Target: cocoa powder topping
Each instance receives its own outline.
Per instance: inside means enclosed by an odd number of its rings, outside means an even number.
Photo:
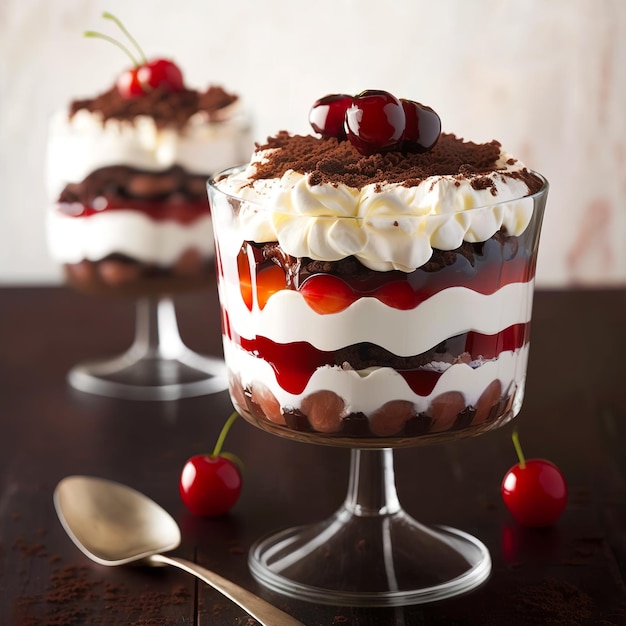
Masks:
[[[309,184],[315,185],[323,183],[334,185],[341,183],[357,189],[369,184],[399,183],[408,187],[416,186],[427,178],[435,176],[452,176],[460,180],[469,180],[475,189],[490,189],[495,193],[493,181],[486,176],[494,171],[501,151],[501,144],[497,141],[481,144],[465,141],[451,134],[442,134],[436,145],[429,152],[417,153],[395,151],[365,156],[358,152],[349,141],[339,141],[335,138],[324,139],[312,136],[291,135],[286,131],[281,131],[277,136],[269,138],[265,144],[257,146],[257,150],[275,150],[268,155],[267,161],[256,165],[255,179],[279,178],[289,170],[309,175]],[[540,179],[527,170],[511,173],[503,171],[503,176],[523,179],[528,185],[530,194],[538,191],[542,184]]]
[[[70,117],[82,109],[101,114],[103,121],[114,119],[131,122],[138,116],[148,116],[154,118],[157,127],[161,128],[168,127],[182,128],[187,122],[191,116],[198,112],[205,112],[210,120],[218,118],[223,109],[238,100],[237,96],[229,93],[219,86],[211,86],[204,92],[188,89],[176,92],[170,91],[161,87],[154,89],[137,98],[125,99],[119,93],[116,86],[93,98],[73,101],[70,106]]]

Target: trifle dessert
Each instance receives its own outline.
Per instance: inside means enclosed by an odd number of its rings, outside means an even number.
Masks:
[[[48,213],[48,240],[52,257],[63,266],[68,283],[82,291],[105,294],[140,294],[169,293],[197,288],[214,279],[214,251],[211,221],[205,186],[208,175],[244,159],[252,145],[249,122],[237,96],[217,85],[198,90],[186,86],[180,69],[174,62],[164,59],[147,60],[141,51],[142,58],[130,69],[124,71],[110,88],[94,97],[72,101],[67,109],[56,114],[51,123],[48,151],[47,184],[53,204]]]
[[[112,42],[126,52],[134,65],[122,72],[111,87],[92,98],[77,99],[53,118],[49,134],[47,181],[52,204],[46,215],[50,255],[63,266],[67,283],[85,293],[136,299],[135,337],[130,349],[118,357],[75,365],[68,374],[70,384],[81,391],[138,400],[171,400],[225,389],[224,359],[196,354],[183,343],[178,330],[172,295],[215,286],[215,258],[211,214],[205,188],[209,174],[242,160],[252,147],[250,124],[237,96],[217,84],[198,91],[186,85],[180,68],[171,59],[149,59],[117,18],[106,12],[103,17],[114,22],[126,36],[135,52],[114,38],[93,31],[84,34]]]
[[[424,440],[481,433],[515,416],[521,407],[529,345],[531,310],[538,239],[547,189],[546,181],[504,150],[499,142],[474,143],[441,131],[440,119],[431,108],[374,89],[355,96],[334,94],[315,102],[309,117],[316,134],[301,136],[282,131],[257,146],[248,165],[220,174],[209,186],[215,226],[225,358],[229,370],[231,396],[238,411],[257,426],[285,436],[331,444],[374,447],[409,445]]]

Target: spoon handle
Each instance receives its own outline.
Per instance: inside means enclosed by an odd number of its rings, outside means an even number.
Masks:
[[[149,557],[151,562],[171,565],[195,576],[221,593],[243,609],[254,618],[263,626],[305,626],[301,622],[259,597],[243,588],[213,572],[192,562],[183,559],[156,554]]]

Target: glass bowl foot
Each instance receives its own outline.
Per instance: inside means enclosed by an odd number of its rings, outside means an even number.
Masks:
[[[334,515],[325,521],[284,530],[260,540],[251,547],[248,561],[252,573],[257,580],[272,590],[294,598],[325,604],[368,607],[418,604],[449,598],[472,590],[485,581],[491,572],[491,557],[485,545],[467,533],[447,527],[428,527],[411,518],[401,507],[396,491],[392,449],[368,450],[352,449],[348,490],[344,503]]]
[[[224,362],[220,359],[201,356],[191,352],[179,358],[134,357],[130,352],[114,359],[80,364],[73,367],[68,374],[68,381],[71,386],[83,392],[112,397],[136,400],[155,400],[164,401],[210,394],[219,392],[228,388],[228,380]]]
[[[225,364],[222,359],[200,355],[186,347],[179,334],[174,305],[170,298],[163,297],[156,300],[143,298],[137,302],[135,339],[131,347],[119,357],[76,365],[69,372],[68,381],[71,386],[81,391],[105,396],[135,400],[156,400],[163,401],[210,394],[228,389],[228,376]]]
[[[330,519],[320,523],[288,529],[262,539],[252,546],[249,557],[249,566],[256,579],[272,590],[294,598],[325,604],[352,606],[398,606],[424,603],[452,597],[473,590],[487,579],[491,570],[491,558],[484,544],[469,534],[447,527],[429,528],[418,523],[401,510],[391,515],[358,517],[344,507]]]

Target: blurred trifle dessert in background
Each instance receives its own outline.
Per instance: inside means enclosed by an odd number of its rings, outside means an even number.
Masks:
[[[504,151],[498,141],[478,144],[441,132],[441,120],[431,108],[377,89],[356,95],[332,94],[314,103],[309,119],[317,135],[298,136],[282,131],[257,147],[248,166],[229,169],[208,182],[215,235],[225,357],[234,406],[246,419],[262,429],[296,440],[352,447],[348,496],[336,513],[322,522],[284,530],[260,540],[251,549],[249,563],[255,577],[274,590],[301,599],[355,606],[400,605],[448,598],[478,586],[488,577],[492,565],[487,548],[473,536],[447,527],[425,528],[401,509],[394,486],[392,448],[479,434],[505,423],[519,412],[523,399],[538,241],[548,185],[544,179]]]
[[[93,99],[72,101],[69,110],[56,115],[52,122],[49,146],[49,188],[56,202],[48,218],[50,251],[55,259],[63,264],[67,280],[76,288],[91,293],[120,294],[150,294],[196,288],[214,277],[214,247],[209,207],[206,195],[206,181],[210,173],[241,160],[243,151],[250,149],[248,130],[237,113],[238,98],[215,86],[202,93],[187,88],[174,90],[162,85],[130,100],[115,86]]]
[[[52,258],[63,265],[66,282],[80,291],[92,294],[138,298],[137,336],[132,351],[123,360],[70,371],[70,382],[80,389],[108,395],[153,399],[193,395],[216,387],[215,373],[222,371],[223,362],[199,357],[186,349],[179,338],[171,295],[213,286],[215,281],[214,248],[210,210],[206,193],[206,180],[210,174],[242,160],[252,147],[250,122],[238,96],[215,84],[201,91],[186,86],[181,69],[170,59],[149,60],[117,18],[105,13],[127,36],[136,53],[109,36],[89,31],[86,35],[106,39],[127,51],[134,65],[123,72],[109,89],[91,98],[73,100],[67,109],[56,113],[51,122],[47,158],[47,186],[52,203],[47,216],[48,243]],[[165,332],[170,350],[166,355],[163,340],[158,335]],[[179,356],[188,363],[178,366]]]

